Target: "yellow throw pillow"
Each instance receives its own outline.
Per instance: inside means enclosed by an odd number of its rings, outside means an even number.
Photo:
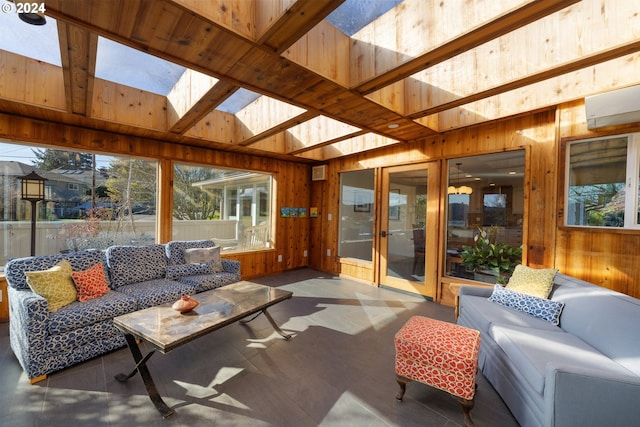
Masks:
[[[506,289],[542,298],[547,299],[553,286],[554,277],[558,270],[553,268],[543,269],[535,269],[522,265],[517,265],[506,287]]]
[[[56,312],[62,307],[68,305],[76,300],[77,294],[71,274],[72,272],[72,267],[68,260],[64,260],[47,270],[25,272],[27,283],[33,292],[41,296],[47,300],[50,312]]]

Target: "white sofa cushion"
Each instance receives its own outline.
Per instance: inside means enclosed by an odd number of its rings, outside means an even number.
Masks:
[[[555,331],[543,330],[500,324],[492,324],[489,329],[489,334],[506,354],[515,367],[514,371],[519,372],[536,391],[543,395],[545,382],[545,372],[547,364],[555,362],[578,367],[597,367],[602,371],[615,372],[624,375],[628,375],[632,373],[577,337],[563,331],[559,328]]]

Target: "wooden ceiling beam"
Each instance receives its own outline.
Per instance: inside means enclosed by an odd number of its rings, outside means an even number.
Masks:
[[[95,75],[98,35],[80,27],[62,22],[58,22],[58,34],[64,81],[66,103],[69,113],[87,116],[91,113],[91,107]]]
[[[616,2],[605,9],[590,7],[583,3],[574,5],[560,13],[553,14],[533,23],[414,75],[396,84],[395,89],[403,94],[403,105],[392,105],[387,101],[391,98],[387,93],[390,89],[386,88],[373,98],[412,119],[432,114],[542,81],[635,52],[640,50],[640,40],[637,36],[636,25],[640,24],[640,4],[629,2]],[[524,43],[528,45],[527,55],[516,55]],[[454,71],[468,68],[466,64],[473,64],[473,73]],[[629,25],[620,26],[620,19],[627,19]]]
[[[290,128],[312,119],[318,116],[318,112],[307,111],[303,113],[259,132],[252,136],[238,142],[238,145],[245,146],[249,146],[255,144],[260,141],[274,135],[285,131]]]
[[[303,122],[296,126],[289,129],[285,134],[287,143],[291,150],[310,147],[332,140],[336,140],[350,135],[362,132],[363,130],[349,124],[337,121],[328,117],[321,115],[310,120]]]
[[[238,123],[237,127],[238,141],[243,141],[268,130],[268,129],[295,118],[306,112],[306,110],[267,96],[261,96],[256,99],[247,105],[235,114]]]
[[[62,23],[61,48],[66,70],[33,61],[14,61],[20,68],[9,76],[0,76],[0,106],[15,114],[181,143],[280,158],[322,160],[431,136],[436,133],[547,108],[594,93],[636,83],[640,74],[627,75],[628,61],[638,61],[639,42],[636,36],[639,11],[628,13],[633,2],[558,0],[504,0],[480,3],[463,0],[405,0],[353,38],[339,36],[324,19],[342,0],[213,0],[118,0],[99,2],[47,0],[47,13]],[[69,49],[75,43],[97,40],[96,33],[222,81],[202,92],[177,88],[190,98],[168,103],[161,97],[93,78],[92,47],[86,48],[90,60]],[[300,115],[278,110],[267,113],[283,117],[248,120],[213,109],[240,86],[308,111]],[[284,132],[322,115],[361,129],[357,133],[320,136],[307,132],[302,136]],[[500,45],[534,21],[538,21],[535,50],[528,39],[518,40],[495,56],[486,55],[485,44]],[[582,4],[593,12],[591,19],[576,12]],[[447,78],[438,76],[441,69],[450,68]],[[575,27],[567,26],[562,19],[575,21]],[[83,92],[83,81],[94,85]],[[44,90],[34,94],[34,82]],[[605,69],[602,61],[618,64]],[[518,59],[511,64],[505,59],[510,55]],[[358,49],[366,52],[366,58],[358,57]],[[73,27],[82,31],[77,39]],[[627,39],[614,39],[622,33]]]
[[[280,15],[273,23],[267,24],[261,24],[267,28],[257,39],[257,43],[262,44],[278,54],[282,53],[293,44],[302,37],[323,20],[334,10],[346,0],[297,0]],[[258,3],[256,7],[260,8],[264,1]],[[257,16],[265,16],[257,11]]]
[[[311,147],[308,150],[296,152],[296,156],[318,161],[325,161],[331,159],[376,149],[392,145],[400,144],[403,142],[388,138],[378,134],[370,134],[353,135],[339,141],[335,141],[331,144],[324,144],[323,146]]]
[[[250,40],[254,41],[256,37],[255,9],[256,7],[255,1],[243,0],[172,0],[176,3],[200,16],[204,17]],[[279,6],[279,2],[274,2],[271,0],[266,0]]]
[[[343,141],[348,140],[368,134],[370,132],[364,131],[360,131],[345,135],[311,145],[295,149],[288,151],[288,154],[293,155],[299,155],[311,151],[315,150],[338,143]]]
[[[540,70],[533,74],[484,90],[478,91],[463,97],[458,97],[454,100],[442,103],[407,115],[410,119],[414,120],[425,116],[434,114],[497,95],[506,92],[532,85],[552,78],[561,76],[568,73],[588,68],[594,65],[614,59],[636,52],[640,50],[640,38],[634,42],[613,47],[604,51],[581,57],[574,60],[544,70]]]
[[[371,126],[379,126],[380,120],[401,120],[401,116],[333,82],[322,85],[323,93],[314,93],[312,98],[307,97],[307,89],[320,87],[317,83],[324,80],[321,76],[294,63],[263,47],[258,47],[252,42],[192,12],[176,1],[168,0],[161,2],[131,0],[131,8],[137,15],[135,26],[121,25],[116,18],[126,11],[117,9],[116,16],[94,16],[94,6],[89,4],[79,10],[60,0],[52,0],[47,9],[60,20],[68,20],[96,32],[102,33],[131,46],[195,70],[309,110],[316,110],[328,116],[373,132],[380,132]],[[327,101],[335,103],[347,98],[354,102],[354,97],[359,97],[360,108],[346,112],[345,117],[335,116],[331,109],[324,106],[327,94],[338,95]],[[423,135],[426,129],[414,122],[412,132],[403,132],[411,138]],[[384,134],[391,138],[397,138],[392,129],[385,129]],[[304,98],[313,102],[303,103]]]
[[[498,37],[567,7],[580,0],[541,0],[539,1],[531,1],[515,9],[502,14],[472,29],[465,31],[458,36],[412,59],[406,61],[400,65],[388,71],[357,85],[354,89],[361,94],[365,95],[408,77],[424,69],[447,60],[463,52],[481,45]]]
[[[640,84],[640,51],[635,53],[549,79],[521,88],[480,100],[438,113],[438,131],[443,132],[526,113],[552,108],[557,105],[575,100],[578,92],[583,97],[621,88]],[[433,116],[427,116],[416,120],[420,122],[434,119]]]
[[[228,82],[218,81],[200,97],[196,97],[195,100],[188,110],[181,115],[172,113],[169,108],[167,112],[170,118],[169,121],[169,131],[175,133],[183,134],[206,116],[209,112],[217,107],[241,87]],[[172,100],[171,95],[167,99]]]

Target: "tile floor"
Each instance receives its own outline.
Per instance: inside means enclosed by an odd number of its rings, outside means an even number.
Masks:
[[[460,405],[446,394],[417,383],[409,383],[403,402],[396,402],[397,383],[394,378],[394,333],[414,314],[454,322],[453,309],[410,295],[342,278],[330,277],[309,268],[253,280],[260,283],[292,290],[295,297],[271,308],[270,313],[283,329],[296,335],[289,341],[282,340],[262,315],[247,326],[233,324],[164,355],[156,354],[149,361],[150,370],[165,401],[176,410],[176,414],[164,421],[146,395],[142,380],[137,376],[122,384],[115,380],[114,375],[132,369],[132,359],[128,349],[124,348],[50,375],[45,381],[30,386],[9,346],[8,323],[0,324],[0,426],[13,427],[32,426],[61,427],[84,426],[308,426],[460,426],[464,423]],[[479,374],[475,407],[471,413],[476,426],[506,427],[518,425],[491,385]]]

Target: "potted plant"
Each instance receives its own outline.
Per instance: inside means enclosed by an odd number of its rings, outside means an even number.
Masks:
[[[509,245],[503,242],[496,242],[497,228],[492,226],[489,230],[483,228],[479,228],[477,233],[474,237],[474,246],[464,246],[460,255],[462,259],[462,264],[466,267],[468,271],[473,271],[475,280],[483,281],[491,283],[506,283],[517,265],[521,263],[522,253],[522,248]]]

